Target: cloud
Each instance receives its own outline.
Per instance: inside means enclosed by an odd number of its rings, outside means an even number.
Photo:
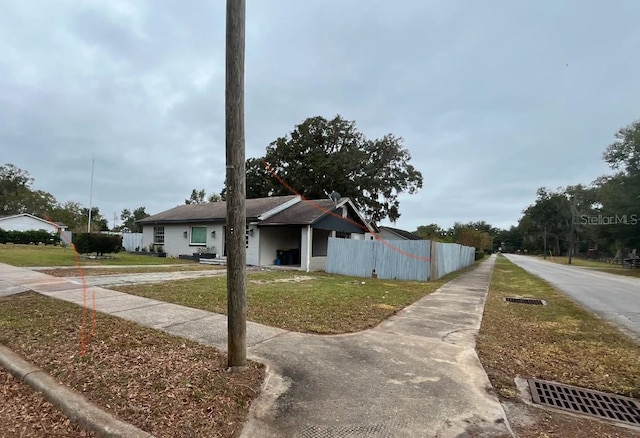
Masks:
[[[608,171],[600,156],[616,130],[638,118],[637,57],[632,56],[640,42],[640,34],[635,21],[640,8],[634,1],[609,4],[593,1],[519,3],[503,0],[480,3],[453,1],[366,2],[347,0],[340,2],[286,0],[277,3],[261,2],[247,4],[246,83],[246,157],[260,157],[270,142],[286,134],[307,117],[340,115],[355,122],[366,137],[377,138],[389,133],[403,137],[414,164],[425,176],[425,187],[417,195],[401,197],[401,218],[396,225],[410,230],[433,221],[447,228],[456,221],[485,220],[501,227],[516,223],[523,209],[534,200],[536,188],[589,182]],[[88,203],[91,160],[96,159],[94,202],[106,216],[143,205],[152,214],[182,203],[194,187],[219,192],[224,182],[224,121],[225,7],[223,2],[125,1],[108,2],[68,0],[46,3],[30,0],[6,4],[0,17],[0,150],[3,160],[31,172],[37,188],[51,192],[58,200]]]

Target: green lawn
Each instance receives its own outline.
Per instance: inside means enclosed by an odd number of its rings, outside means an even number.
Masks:
[[[572,258],[572,265],[581,267],[585,267],[608,273],[627,276],[640,277],[640,269],[636,268],[632,269],[618,264],[614,264],[592,260],[589,260],[577,258]],[[547,257],[546,260],[555,263],[568,265],[568,257]]]
[[[449,281],[461,273],[453,273],[435,282],[417,282],[348,277],[321,273],[281,272],[283,271],[251,274],[248,278],[247,291],[248,310],[247,318],[251,321],[294,331],[329,334],[353,332],[370,328]],[[219,313],[227,313],[226,277],[169,282],[164,284],[125,286],[113,288],[128,293]]]
[[[568,297],[556,291],[554,287],[511,263],[503,257],[499,257],[496,263],[484,312],[477,347],[480,358],[493,384],[503,397],[516,398],[516,389],[513,380],[516,376],[535,377],[633,397],[640,397],[640,347],[615,328],[592,313],[585,310]],[[504,297],[525,297],[545,300],[547,305],[539,306],[509,303],[504,301]]]
[[[0,262],[18,266],[30,267],[33,266],[72,266],[76,265],[76,255],[74,251],[71,247],[34,245],[20,245],[4,244],[0,246]],[[82,266],[111,265],[148,265],[179,264],[193,264],[193,261],[173,258],[161,258],[149,256],[130,254],[124,252],[116,254],[112,254],[113,258],[98,260],[87,259],[81,257],[77,259]]]

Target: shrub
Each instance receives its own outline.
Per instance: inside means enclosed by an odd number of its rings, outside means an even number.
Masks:
[[[0,229],[0,243],[4,244],[8,243],[21,244],[49,244],[54,245],[60,243],[60,236],[56,233],[51,233],[44,230],[28,230],[24,231],[6,230]]]
[[[95,252],[98,255],[102,255],[110,253],[118,253],[122,247],[122,237],[117,235],[112,235],[93,233],[75,233],[72,239],[76,249],[79,253],[86,254]]]

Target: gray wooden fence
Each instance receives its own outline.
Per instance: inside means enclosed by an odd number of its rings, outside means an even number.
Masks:
[[[432,242],[431,260],[431,274],[430,279],[435,280],[447,274],[469,266],[473,264],[475,259],[475,248],[452,243]]]
[[[376,274],[378,278],[388,279],[427,281],[429,277],[430,265],[430,250],[431,242],[425,240],[415,241],[407,241],[357,240],[334,238],[329,238],[327,257],[327,272],[332,273],[362,277],[371,277]]]
[[[391,279],[421,281],[434,280],[454,271],[473,264],[475,249],[456,244],[447,244],[422,240],[409,241],[395,240],[355,240],[335,238],[329,238],[326,271],[331,273],[369,278],[373,276],[384,279]]]

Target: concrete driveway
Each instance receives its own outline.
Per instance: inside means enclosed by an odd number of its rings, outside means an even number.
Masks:
[[[587,268],[558,264],[531,256],[504,254],[508,259],[529,272],[545,280],[583,306],[616,325],[640,343],[640,279],[636,278],[606,273]]]

